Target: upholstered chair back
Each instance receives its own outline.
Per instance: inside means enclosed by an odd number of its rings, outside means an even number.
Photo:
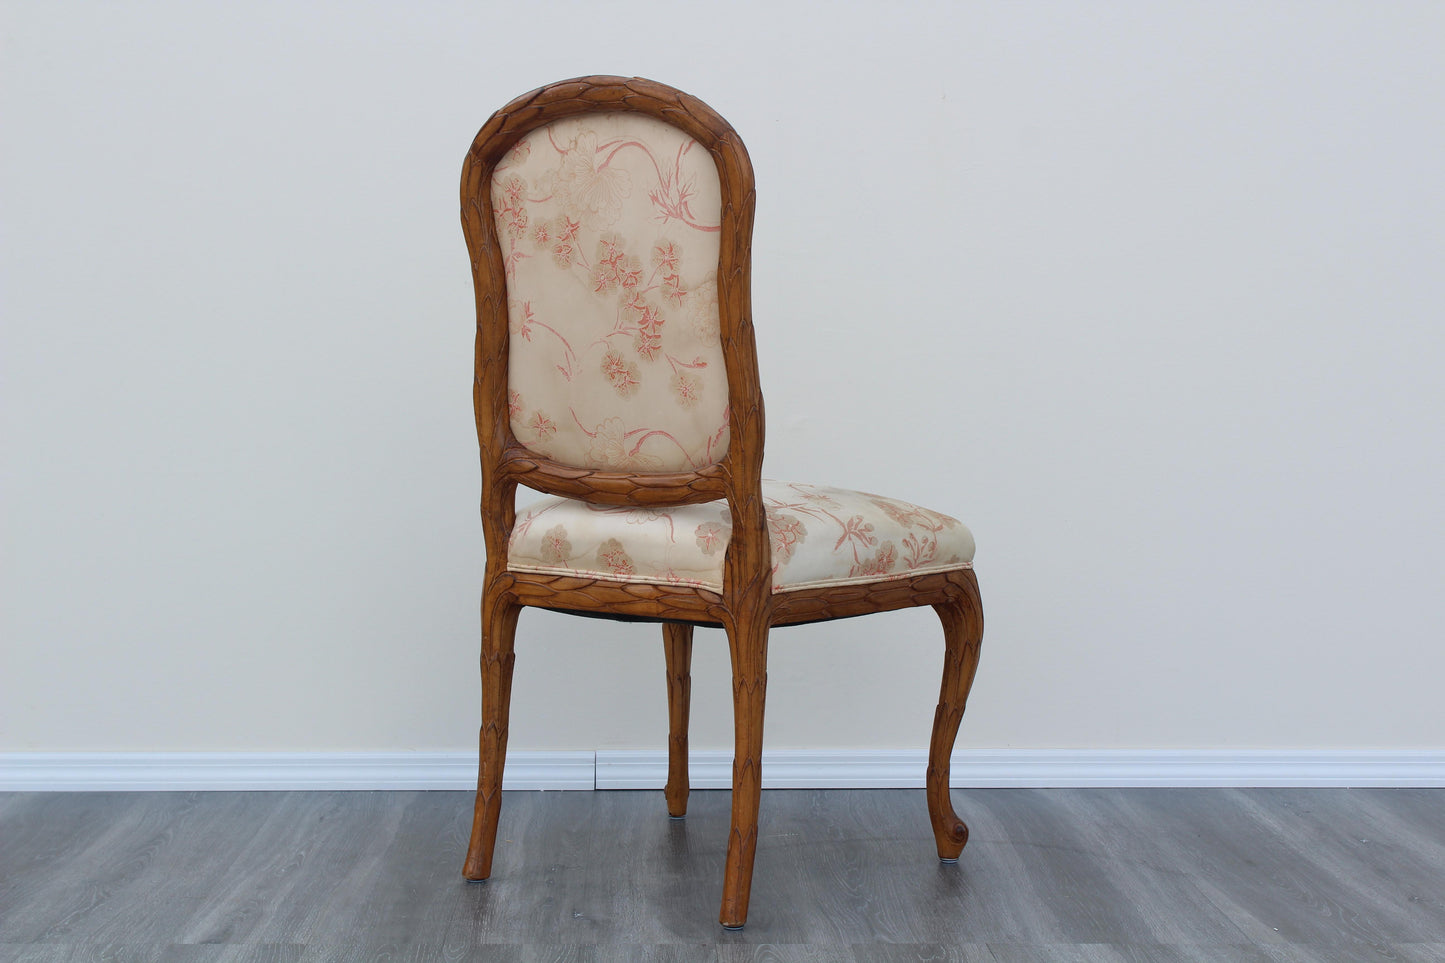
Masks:
[[[719,920],[728,929],[746,922],[758,830],[768,639],[771,627],[930,604],[943,622],[947,650],[926,775],[928,807],[940,859],[955,861],[969,834],[949,803],[950,756],[976,665],[982,629],[971,534],[959,521],[908,503],[856,491],[763,481],[764,415],[750,301],[754,176],[746,149],[728,122],[696,97],[644,78],[592,76],[559,81],[515,98],[492,115],[474,139],[462,168],[460,201],[477,302],[474,402],[482,481],[480,510],[487,557],[481,611],[482,716],[476,801],[464,877],[489,879],[498,838],[518,614],[525,607],[662,622],[670,713],[667,811],[678,818],[686,813],[690,671],[694,625],[721,626],[729,641],[735,733],[731,819]],[[518,485],[548,496],[517,513]]]
[[[508,405],[512,432],[523,447],[567,466],[636,473],[694,471],[722,461],[729,444],[729,390],[719,326],[718,278],[721,208],[720,180],[712,156],[687,133],[655,117],[633,111],[606,111],[559,118],[524,134],[494,166],[490,185],[492,209],[505,272],[508,324]]]

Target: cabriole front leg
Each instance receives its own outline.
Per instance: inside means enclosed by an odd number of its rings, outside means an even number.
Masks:
[[[972,571],[963,571],[956,578],[957,594],[947,602],[934,606],[942,623],[945,639],[945,657],[940,696],[934,719],[926,780],[928,806],[939,858],[949,862],[958,858],[968,839],[969,829],[953,810],[949,791],[951,754],[977,667],[983,630],[983,620],[977,582]]]

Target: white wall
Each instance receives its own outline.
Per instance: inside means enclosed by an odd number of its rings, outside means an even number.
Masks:
[[[1445,8],[1438,3],[698,4],[193,4],[9,3],[3,25],[4,610],[0,750],[461,750],[473,744],[478,708],[476,603],[482,564],[469,390],[473,312],[455,191],[463,152],[488,114],[518,92],[591,71],[646,75],[695,92],[729,118],[749,144],[759,180],[754,299],[769,417],[769,474],[885,491],[960,515],[975,529],[989,630],[962,747],[1437,747],[1444,746],[1445,576],[1445,281]],[[926,744],[942,646],[926,610],[775,633],[768,736],[774,747],[918,747]],[[528,612],[520,625],[513,748],[662,747],[666,717],[658,630]],[[725,643],[702,632],[695,667],[695,747],[729,746]]]

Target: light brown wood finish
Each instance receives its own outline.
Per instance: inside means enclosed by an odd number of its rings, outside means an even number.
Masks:
[[[665,85],[637,78],[585,77],[549,85],[518,98],[493,115],[478,134],[464,163],[461,190],[462,221],[472,265],[477,305],[474,400],[482,473],[481,511],[487,559],[482,611],[483,716],[477,801],[464,876],[475,881],[489,876],[499,817],[517,611],[526,605],[611,617],[663,620],[670,704],[668,807],[673,815],[685,813],[688,680],[692,624],[721,625],[727,632],[732,662],[735,734],[732,810],[720,919],[726,927],[742,926],[746,919],[758,830],[768,634],[773,625],[828,620],[918,605],[938,607],[947,641],[944,681],[930,755],[929,803],[941,854],[957,855],[968,833],[947,802],[948,757],[973,675],[982,624],[976,582],[969,570],[773,596],[769,539],[761,483],[765,423],[750,306],[750,256],[755,197],[752,166],[741,140],[726,121],[699,100]],[[511,431],[507,402],[508,342],[507,294],[501,249],[495,233],[490,187],[493,170],[509,148],[530,131],[565,116],[625,110],[655,117],[688,133],[713,158],[721,185],[720,250],[718,268],[719,324],[729,392],[730,443],[721,462],[697,471],[639,474],[564,466],[525,448]],[[685,586],[659,586],[506,571],[507,547],[515,519],[516,485],[597,504],[663,507],[726,499],[732,522],[721,593]]]
[[[503,775],[508,737],[510,700],[514,661],[514,639],[520,608],[515,599],[496,589],[493,582],[484,593],[482,608],[482,649],[481,662],[483,697],[482,713],[483,720],[479,736],[479,772],[473,824],[464,873],[465,878],[476,880],[489,878],[500,812]]]
[[[689,793],[688,742],[693,625],[686,623],[668,622],[663,624],[669,715],[669,755],[668,776],[664,791],[669,814],[676,818],[685,817]]]
[[[926,778],[927,802],[940,860],[952,861],[958,858],[968,839],[969,829],[953,810],[949,791],[950,757],[978,664],[983,628],[982,612],[976,580],[971,571],[959,573],[954,583],[961,591],[947,601],[934,605],[943,625],[945,640],[945,660],[939,700],[934,719]]]

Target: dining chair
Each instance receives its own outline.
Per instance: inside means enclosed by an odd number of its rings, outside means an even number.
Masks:
[[[670,722],[666,805],[674,818],[686,813],[690,666],[694,625],[723,627],[730,647],[735,733],[731,807],[720,922],[731,929],[746,922],[758,829],[769,629],[929,604],[941,619],[946,651],[926,774],[926,798],[939,858],[956,861],[969,836],[949,798],[950,755],[976,669],[983,628],[971,533],[954,518],[899,500],[850,490],[762,479],[764,419],[750,303],[750,250],[755,201],[752,165],[737,132],[704,102],[671,87],[639,78],[591,76],[554,83],[523,95],[496,112],[478,133],[462,166],[461,215],[472,266],[477,308],[474,402],[482,475],[481,510],[486,556],[481,608],[482,716],[478,786],[464,877],[484,881],[491,872],[501,804],[517,620],[523,606],[662,625]],[[514,500],[518,484],[549,496],[518,514]]]

